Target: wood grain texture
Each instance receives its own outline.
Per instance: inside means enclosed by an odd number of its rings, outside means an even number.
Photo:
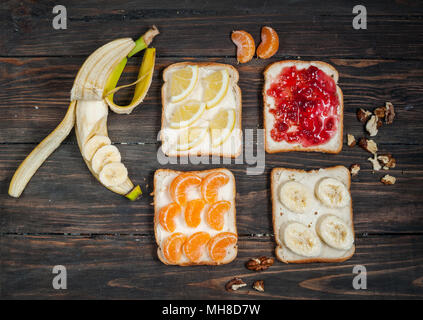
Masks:
[[[3,257],[1,261],[2,276],[0,280],[1,296],[7,299],[39,299],[43,298],[64,299],[80,298],[151,299],[367,299],[423,299],[423,288],[421,283],[423,268],[423,257],[414,255],[423,249],[423,240],[421,236],[371,236],[357,239],[357,250],[353,258],[343,263],[288,265],[277,261],[266,271],[258,273],[247,270],[244,265],[250,258],[264,255],[273,257],[274,243],[271,237],[252,238],[242,236],[239,241],[239,251],[237,259],[229,265],[188,267],[168,266],[161,263],[156,256],[156,247],[152,238],[133,236],[108,236],[94,237],[41,235],[25,236],[9,235],[0,238]],[[52,268],[56,265],[64,265],[67,269],[67,290],[54,290],[51,285],[53,277]],[[352,271],[355,265],[364,265],[367,270],[367,290],[354,290],[351,284],[355,275]],[[235,276],[242,278],[249,285],[234,293],[225,292],[224,285]],[[264,280],[265,292],[259,293],[251,288],[253,281]]]
[[[153,175],[155,170],[162,167],[178,170],[203,170],[222,166],[207,164],[193,165],[175,164],[161,165],[157,159],[157,144],[136,145],[117,145],[122,154],[122,158],[127,167],[132,181],[141,185],[144,195],[138,201],[132,202],[103,188],[90,174],[83,161],[77,146],[69,144],[60,147],[43,165],[32,179],[20,199],[11,198],[7,194],[8,184],[20,160],[23,160],[34,145],[0,145],[0,209],[2,213],[0,232],[37,233],[116,233],[153,235],[153,208],[150,204],[154,200],[149,194],[153,189]],[[420,195],[423,177],[421,162],[422,146],[391,146],[382,150],[391,152],[397,158],[397,167],[388,172],[398,178],[397,184],[390,186],[383,185],[379,180],[387,171],[383,171],[373,174],[368,153],[358,147],[353,148],[345,147],[343,152],[338,155],[301,153],[297,152],[282,154],[266,155],[266,164],[264,173],[260,175],[246,175],[247,165],[239,165],[234,162],[226,167],[234,172],[237,190],[237,225],[239,234],[269,234],[273,232],[271,227],[270,170],[275,167],[301,168],[306,170],[343,164],[348,167],[353,163],[361,163],[362,169],[358,177],[353,179],[352,190],[354,205],[354,220],[356,233],[389,233],[422,232],[423,200]]]
[[[409,2],[364,1],[360,3],[366,5],[368,12],[368,22],[371,27],[366,30],[354,30],[352,26],[352,9],[354,5],[349,1],[327,1],[323,7],[316,1],[301,1],[285,3],[281,1],[254,1],[250,8],[249,1],[242,1],[229,5],[224,1],[201,3],[194,1],[164,1],[158,6],[152,1],[130,1],[125,4],[118,0],[110,1],[87,1],[77,5],[71,1],[61,1],[68,11],[68,30],[53,30],[52,23],[54,15],[50,12],[55,4],[51,2],[40,3],[28,0],[20,2],[6,1],[1,11],[2,30],[7,37],[2,37],[0,44],[0,55],[6,56],[57,55],[87,55],[104,43],[119,37],[139,37],[145,30],[143,26],[154,24],[158,25],[163,34],[154,43],[160,55],[171,56],[232,56],[235,50],[230,40],[230,32],[235,29],[244,29],[251,32],[256,42],[259,42],[259,27],[270,23],[278,32],[281,39],[281,49],[277,56],[303,56],[326,57],[329,52],[339,57],[386,58],[396,57],[413,58],[421,57],[423,34],[414,31],[422,25],[422,9],[417,3]]]
[[[423,5],[417,1],[360,1],[368,10],[368,30],[352,29],[352,3],[347,0],[327,0],[323,6],[319,1],[239,0],[228,5],[228,1],[164,0],[61,1],[68,11],[68,30],[53,30],[52,25],[54,1],[4,0],[0,7],[0,298],[9,299],[39,298],[72,299],[80,298],[199,299],[423,299],[423,200],[421,193],[423,185]],[[182,61],[211,61],[231,64],[238,68],[243,99],[243,129],[262,128],[262,72],[269,63],[286,58],[327,61],[340,71],[340,86],[344,93],[344,133],[352,133],[358,138],[365,135],[363,127],[356,119],[356,110],[361,107],[370,110],[391,100],[398,112],[394,124],[382,127],[375,139],[381,152],[390,152],[397,160],[397,167],[388,172],[398,178],[394,186],[384,186],[378,181],[386,172],[373,173],[365,150],[345,146],[339,155],[295,153],[267,154],[264,174],[252,176],[246,174],[247,164],[224,164],[235,174],[237,189],[237,226],[240,237],[238,258],[227,266],[182,268],[162,265],[157,258],[154,240],[152,196],[154,171],[159,168],[182,170],[201,170],[223,165],[160,164],[156,158],[160,144],[157,140],[161,115],[160,94],[162,70],[170,64]],[[155,23],[163,33],[153,41],[158,55],[152,86],[144,102],[130,115],[109,114],[110,137],[120,150],[132,180],[141,185],[144,195],[134,203],[105,189],[91,176],[80,155],[73,132],[36,173],[19,200],[7,196],[8,184],[19,163],[60,121],[65,114],[74,77],[87,56],[104,43],[119,37],[137,37]],[[256,274],[245,269],[244,264],[249,258],[265,255],[272,257],[275,245],[271,223],[270,172],[275,166],[309,170],[341,164],[347,166],[358,162],[363,170],[352,181],[352,191],[357,250],[352,259],[344,263],[295,265],[277,263],[264,273]],[[262,25],[272,25],[280,36],[280,49],[276,56],[268,60],[253,59],[249,64],[237,65],[230,34],[233,29],[246,29],[259,42]],[[68,271],[68,291],[52,290],[52,266],[64,264]],[[368,273],[368,290],[352,290],[352,267],[358,264],[366,265]],[[250,286],[234,294],[224,291],[224,284],[235,276],[241,276]],[[131,58],[121,83],[128,83],[136,79],[140,56]],[[252,282],[259,279],[265,280],[265,293],[259,293],[251,289]],[[131,89],[117,94],[118,102],[125,103],[131,99]]]
[[[73,80],[85,57],[65,58],[0,58],[0,73],[3,77],[0,81],[0,127],[8,129],[0,131],[0,143],[10,142],[17,143],[37,143],[56,127],[66,112]],[[344,93],[344,130],[355,135],[364,135],[364,127],[356,120],[356,110],[361,107],[371,110],[382,105],[387,101],[392,101],[397,111],[397,118],[392,126],[382,128],[376,139],[377,143],[406,144],[422,144],[421,133],[423,129],[423,116],[418,107],[423,104],[423,61],[343,59],[333,59],[329,58],[324,59],[340,71],[340,86]],[[157,134],[160,129],[161,111],[160,89],[162,84],[162,70],[172,63],[188,60],[195,61],[203,61],[207,60],[235,65],[240,75],[239,85],[242,91],[243,107],[243,128],[263,128],[261,91],[263,84],[262,72],[267,65],[277,59],[261,60],[254,60],[250,63],[236,66],[234,57],[206,59],[158,58],[152,85],[144,102],[130,115],[120,115],[109,112],[109,123],[110,135],[114,142],[143,143],[157,143]],[[122,83],[128,83],[136,79],[140,56],[131,61]],[[123,103],[130,101],[132,93],[130,89],[118,94],[119,101]],[[316,59],[309,56],[306,60]],[[72,142],[76,141],[72,134]]]

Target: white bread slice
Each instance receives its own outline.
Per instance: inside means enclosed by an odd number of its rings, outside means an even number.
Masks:
[[[204,231],[209,233],[211,237],[222,232],[231,232],[237,234],[236,221],[236,213],[235,198],[236,194],[235,183],[235,179],[231,171],[223,168],[200,171],[190,171],[202,178],[213,172],[223,172],[230,177],[229,183],[219,189],[218,194],[218,201],[223,200],[231,202],[231,208],[228,213],[225,213],[225,221],[223,230],[217,231],[208,226],[204,216],[208,206],[207,204],[202,213],[202,221],[197,228],[191,228],[186,225],[183,212],[176,219],[177,229],[173,232],[182,232],[188,236],[199,231]],[[167,169],[157,169],[154,175],[154,224],[155,238],[158,246],[157,253],[160,260],[165,264],[173,264],[166,259],[162,252],[162,243],[171,233],[164,230],[159,223],[158,215],[161,208],[166,205],[172,202],[169,191],[169,187],[174,178],[184,172]],[[226,257],[223,261],[217,263],[210,258],[205,251],[201,261],[195,265],[218,265],[230,263],[236,258],[238,246],[236,245],[228,249]],[[194,265],[183,255],[178,265],[183,266]],[[199,190],[196,190],[189,195],[188,200],[200,198],[201,196]]]
[[[312,151],[328,153],[338,153],[341,151],[343,143],[343,92],[337,84],[337,93],[339,101],[338,111],[339,117],[339,122],[337,131],[333,137],[327,142],[320,145],[308,147],[304,147],[299,143],[289,143],[285,141],[277,142],[273,140],[270,134],[275,120],[273,115],[268,110],[274,108],[274,99],[266,94],[267,91],[275,79],[285,67],[297,66],[295,67],[300,70],[314,65],[325,73],[333,78],[336,84],[338,83],[339,75],[337,70],[329,64],[319,61],[310,61],[286,60],[273,63],[266,67],[264,74],[265,81],[262,94],[263,94],[264,107],[263,109],[264,117],[265,139],[265,148],[266,152],[270,153],[294,151]]]
[[[317,182],[326,177],[334,178],[344,183],[350,193],[351,178],[349,170],[343,166],[334,166],[329,168],[307,171],[295,169],[279,168],[274,168],[271,173],[271,194],[274,235],[277,246],[275,250],[276,257],[281,261],[287,263],[335,262],[341,262],[348,259],[354,254],[355,250],[354,243],[349,250],[340,250],[332,248],[319,238],[316,231],[316,224],[323,215],[328,214],[334,215],[341,219],[350,227],[354,235],[352,203],[351,197],[348,205],[342,208],[329,208],[325,206],[319,201],[315,195],[314,189]],[[305,257],[295,253],[285,246],[281,237],[280,227],[291,221],[300,222],[309,227],[311,231],[315,234],[321,243],[322,249],[319,255],[315,257]],[[282,184],[291,180],[297,181],[306,185],[312,192],[315,203],[308,212],[302,213],[296,213],[291,211],[283,205],[279,199],[279,189]]]
[[[163,77],[164,83],[162,87],[162,108],[161,131],[160,136],[162,143],[162,150],[166,156],[187,156],[191,155],[200,156],[204,156],[213,155],[217,156],[235,158],[241,154],[242,148],[242,132],[241,128],[242,110],[242,100],[241,91],[238,85],[239,76],[238,72],[232,65],[208,62],[199,63],[193,62],[182,62],[169,65],[163,72]],[[184,129],[173,129],[169,127],[168,118],[174,108],[185,101],[193,99],[201,100],[202,92],[201,79],[210,73],[223,69],[227,69],[229,76],[229,86],[225,98],[216,106],[205,111],[203,115],[191,126],[207,126],[207,120],[211,120],[216,113],[224,108],[231,108],[235,110],[236,120],[234,129],[230,137],[220,146],[216,147],[212,147],[210,141],[209,132],[201,144],[189,150],[180,151],[176,149],[172,140],[177,138],[178,132]],[[189,65],[197,65],[199,69],[199,78],[195,87],[189,96],[182,101],[177,103],[172,103],[170,100],[169,85],[172,73],[177,70],[185,67]]]

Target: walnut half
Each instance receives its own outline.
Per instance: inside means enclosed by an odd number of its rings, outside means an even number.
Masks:
[[[392,168],[395,168],[396,164],[396,162],[395,158],[393,158],[391,154],[382,154],[384,155],[379,155],[377,158],[382,165],[384,170],[388,170]]]
[[[246,264],[246,268],[249,270],[256,271],[262,271],[267,269],[274,264],[274,259],[270,257],[268,257],[262,256],[262,257],[250,259]]]

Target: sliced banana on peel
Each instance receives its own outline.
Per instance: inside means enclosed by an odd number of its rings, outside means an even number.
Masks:
[[[147,47],[160,31],[154,26],[136,41],[129,38],[117,39],[102,46],[88,57],[78,72],[71,91],[71,103],[64,118],[57,128],[44,139],[28,156],[17,169],[11,181],[9,188],[9,196],[19,197],[32,176],[53,151],[58,148],[74,126],[79,148],[88,168],[98,181],[110,190],[125,196],[131,200],[136,200],[142,193],[140,187],[134,185],[128,177],[128,170],[121,162],[121,156],[119,150],[112,145],[107,131],[107,118],[109,106],[115,113],[131,113],[133,109],[143,101],[151,84],[155,62],[155,49]],[[134,83],[116,88],[118,82],[126,64],[128,58],[145,48],[145,52],[137,79]],[[113,102],[113,94],[118,90],[135,84],[134,96],[130,104],[126,106],[119,106]]]
[[[340,181],[334,178],[324,178],[316,184],[315,191],[316,197],[325,205],[332,208],[341,208],[346,206],[350,201],[350,196],[347,187]]]
[[[311,206],[313,202],[313,195],[309,188],[303,184],[299,182],[295,181],[288,181],[281,186],[279,192],[279,197],[282,204],[290,210],[297,213],[305,213]]]
[[[351,248],[354,242],[354,236],[351,228],[341,219],[334,215],[328,214],[321,217],[318,222],[316,228],[317,232],[322,240],[331,247],[342,250],[347,250]]]
[[[98,175],[105,165],[111,162],[120,162],[121,160],[121,155],[117,147],[112,145],[106,145],[97,150],[92,159],[91,164],[93,171]]]
[[[280,236],[281,240],[285,245],[289,249],[293,252],[299,255],[306,257],[315,257],[319,255],[321,251],[321,243],[317,236],[308,228],[304,224],[297,222],[291,222],[282,226],[280,232]]]
[[[112,187],[121,185],[124,183],[128,176],[128,172],[126,167],[120,162],[110,162],[103,167],[99,175],[99,179],[101,183],[105,185],[107,187]]]
[[[111,144],[111,140],[108,136],[100,135],[95,135],[92,137],[84,144],[82,153],[84,157],[87,161],[91,161],[94,155],[97,151],[99,149],[104,146],[110,145]]]

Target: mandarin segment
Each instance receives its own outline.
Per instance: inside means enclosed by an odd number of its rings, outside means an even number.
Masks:
[[[196,187],[200,186],[202,179],[196,175],[192,173],[183,173],[174,178],[171,184],[169,189],[172,199],[182,206],[186,206],[187,199],[186,194],[187,189],[191,187]]]
[[[160,209],[159,214],[159,222],[165,231],[171,232],[175,231],[176,227],[175,218],[177,216],[181,213],[181,208],[178,204],[173,202],[167,205]]]
[[[219,201],[212,204],[207,211],[206,215],[206,219],[209,226],[214,229],[220,231],[223,229],[224,225],[224,214],[229,211],[231,207],[231,203],[228,201]]]
[[[166,259],[171,263],[176,264],[180,259],[182,255],[182,247],[186,240],[186,236],[182,233],[175,233],[171,235],[163,242],[163,254]]]
[[[185,210],[185,220],[187,225],[192,228],[196,228],[201,222],[201,213],[205,205],[205,201],[202,199],[194,199],[196,200],[189,201]]]
[[[226,173],[222,172],[213,172],[208,175],[202,180],[201,187],[201,191],[203,199],[208,203],[213,203],[217,201],[219,188],[225,185],[229,182],[230,178]]]
[[[198,232],[193,234],[192,234],[184,244],[183,247],[184,252],[187,258],[192,262],[197,263],[201,261],[201,258],[203,254],[205,247],[210,239],[210,235],[206,232]]]
[[[255,51],[255,43],[253,37],[247,32],[243,30],[236,30],[238,31],[233,31],[231,35],[231,38],[233,42],[237,47],[237,61],[240,63],[245,63],[249,61],[253,58]]]
[[[229,247],[235,245],[237,241],[237,235],[233,233],[229,232],[222,232],[213,237],[208,243],[207,247],[209,255],[212,260],[216,262],[220,262],[224,260],[227,254]]]
[[[257,49],[257,56],[262,59],[267,59],[273,56],[278,51],[279,47],[279,39],[278,35],[274,29],[270,27],[266,26],[264,26],[261,31],[261,42]]]

